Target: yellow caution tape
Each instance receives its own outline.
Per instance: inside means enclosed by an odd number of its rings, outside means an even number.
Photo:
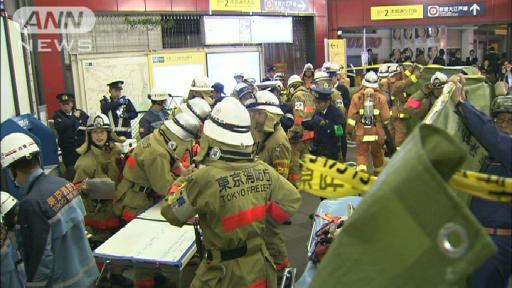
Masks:
[[[317,157],[307,154],[304,159],[302,177],[299,186],[299,188],[314,195],[331,199],[343,197],[359,195],[368,192],[377,178],[366,173],[356,171],[356,169],[339,162],[322,157]],[[449,182],[451,186],[462,192],[493,201],[504,202],[512,202],[512,178],[507,178],[469,171],[462,170],[454,174]]]
[[[469,171],[459,171],[453,175],[449,182],[449,184],[461,191],[470,194],[493,201],[506,202],[512,202],[512,178],[506,178],[492,175]]]

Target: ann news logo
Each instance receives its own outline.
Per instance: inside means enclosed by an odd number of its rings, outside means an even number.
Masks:
[[[86,7],[73,7],[57,6],[53,7],[47,6],[43,6],[39,7],[24,7],[17,10],[13,16],[13,20],[19,23],[23,27],[27,27],[28,33],[37,34],[56,34],[79,33],[87,33],[93,29],[95,22],[95,16],[92,10]]]

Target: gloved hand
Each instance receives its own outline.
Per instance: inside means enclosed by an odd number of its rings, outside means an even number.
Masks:
[[[302,132],[298,131],[291,131],[290,140],[295,141],[293,142],[298,142],[302,138],[303,134]]]
[[[326,124],[326,120],[325,122],[324,118],[317,114],[315,114],[313,118],[311,120],[314,124],[316,126],[322,126]]]
[[[462,85],[466,84],[465,83],[465,79],[463,75],[459,73],[460,74],[455,74],[449,77],[448,82],[459,83]]]
[[[103,103],[108,103],[109,101],[109,100],[106,96],[102,96],[104,97],[99,101]]]
[[[456,86],[453,91],[451,97],[452,102],[455,104],[456,104],[461,101],[464,102],[466,99],[466,97],[463,85],[459,84],[461,83],[456,83]]]

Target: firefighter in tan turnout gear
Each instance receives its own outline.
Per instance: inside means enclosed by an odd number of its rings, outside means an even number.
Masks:
[[[90,116],[86,129],[87,130],[85,143],[77,149],[78,154],[81,155],[75,165],[76,174],[73,183],[80,188],[82,197],[86,211],[84,219],[87,231],[92,235],[89,241],[93,250],[115,234],[121,227],[120,217],[114,213],[112,200],[114,197],[116,185],[119,179],[120,173],[120,159],[122,151],[114,142],[116,136],[113,137],[111,124],[108,117],[104,113]],[[132,281],[122,276],[123,268],[112,264],[109,268],[110,272],[108,278],[112,285],[127,286],[133,285]],[[99,268],[103,267],[104,262],[96,261]]]
[[[205,166],[185,177],[185,182],[174,196],[169,198],[169,204],[162,208],[162,215],[173,225],[182,226],[193,216],[198,215],[203,238],[206,255],[199,266],[190,287],[276,287],[276,275],[274,262],[267,250],[263,237],[267,228],[267,221],[285,222],[300,205],[301,197],[295,188],[269,165],[252,157],[253,141],[250,131],[251,125],[249,113],[235,98],[228,97],[215,106],[205,125],[201,141],[202,150],[198,157]]]
[[[284,115],[279,106],[279,101],[275,95],[268,91],[258,91],[256,94],[256,103],[248,107],[252,120],[252,133],[255,143],[256,155],[258,159],[270,165],[283,177],[287,179],[288,175],[291,153],[291,147],[286,134],[280,124],[280,118]],[[284,240],[278,229],[278,225],[273,221],[268,221],[265,236],[265,243],[270,254],[274,260],[277,270],[280,271],[288,266],[288,258]]]
[[[314,136],[314,132],[312,131],[304,130],[303,126],[301,125],[304,120],[308,120],[312,118],[315,112],[315,107],[314,98],[308,89],[304,85],[304,84],[298,75],[292,75],[288,81],[288,93],[291,100],[290,104],[293,110],[294,124],[288,131],[288,138],[289,136],[292,151],[290,163],[290,169],[288,178],[296,187],[301,177],[301,169],[299,161],[304,154],[308,152],[308,148]]]
[[[110,238],[121,226],[119,217],[114,214],[112,199],[115,192],[115,185],[118,180],[120,171],[118,166],[121,154],[121,150],[114,144],[111,133],[111,124],[107,116],[103,114],[99,114],[90,116],[86,129],[87,130],[85,143],[76,150],[81,155],[75,166],[76,174],[73,182],[77,186],[81,186],[81,194],[87,213],[84,220],[87,229],[92,235],[93,248]],[[110,198],[99,195],[94,190],[95,184],[100,185],[102,191],[110,190],[111,194]],[[99,180],[96,184],[93,180]]]
[[[421,76],[421,70],[420,66],[414,65],[411,70],[407,70],[402,66],[398,64],[389,64],[388,69],[388,83],[392,104],[391,113],[392,129],[394,138],[394,142],[397,148],[398,149],[408,135],[408,122],[409,114],[407,114],[405,107],[408,97],[406,91],[409,87],[415,84]]]
[[[183,171],[189,168],[194,137],[198,137],[201,124],[201,120],[192,113],[184,110],[172,116],[170,120],[165,121],[163,125],[141,141],[130,155],[123,171],[123,178],[117,188],[115,210],[125,221],[130,221],[135,218],[137,214],[148,208],[168,193],[172,184]],[[207,111],[195,111],[199,115],[206,116],[209,112],[209,105]]]

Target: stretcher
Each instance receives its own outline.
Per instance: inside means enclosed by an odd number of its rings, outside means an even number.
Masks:
[[[129,267],[141,267],[157,271],[163,267],[167,268],[176,269],[178,273],[177,285],[182,288],[182,274],[185,267],[196,252],[195,236],[194,227],[187,225],[181,228],[170,225],[159,213],[162,204],[158,203],[129,223],[95,250],[92,254],[97,258],[101,259],[106,262]]]
[[[358,196],[351,196],[335,199],[329,200],[327,199],[322,201],[316,211],[316,214],[325,214],[335,216],[344,216],[349,214],[348,207],[355,207],[358,205],[362,198]],[[316,272],[316,265],[311,262],[313,261],[308,261],[308,263],[303,274],[299,280],[295,284],[294,288],[305,288],[310,287],[313,278]],[[328,221],[321,217],[315,217],[310,238],[308,242],[308,259],[312,254],[315,247],[316,237],[316,233],[320,228],[324,224]]]

